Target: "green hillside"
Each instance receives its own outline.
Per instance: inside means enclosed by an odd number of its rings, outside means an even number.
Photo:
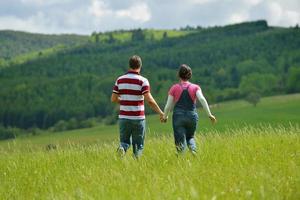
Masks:
[[[264,21],[256,21],[220,27],[204,28],[197,28],[178,37],[167,37],[151,40],[146,38],[149,30],[136,30],[131,33],[136,35],[130,40],[120,41],[114,38],[108,42],[95,41],[79,46],[67,49],[62,49],[48,55],[23,63],[0,69],[0,105],[6,105],[0,107],[0,122],[5,126],[28,128],[33,127],[48,128],[63,120],[68,122],[73,121],[80,122],[92,117],[99,117],[109,119],[113,122],[117,111],[110,101],[111,89],[117,76],[123,74],[127,68],[128,58],[133,54],[138,54],[142,56],[144,66],[142,72],[150,81],[152,93],[162,107],[164,105],[169,87],[177,81],[176,70],[181,63],[188,63],[193,68],[193,76],[192,81],[200,85],[210,104],[228,100],[244,98],[251,93],[263,96],[296,92],[300,92],[300,30],[296,28],[285,28],[271,27]]]
[[[78,45],[83,44],[87,42],[89,38],[88,36],[74,35],[70,34],[60,35],[56,35],[36,34],[16,31],[4,30],[0,31],[0,59],[12,59],[17,56],[18,56],[32,52],[37,52],[54,47],[58,45],[63,45],[69,47]]]

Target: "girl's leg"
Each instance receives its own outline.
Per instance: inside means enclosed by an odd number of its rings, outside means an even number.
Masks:
[[[174,113],[176,114],[173,114],[173,129],[175,142],[176,148],[178,153],[184,152],[186,147],[186,128],[184,126],[184,115],[178,114]]]
[[[198,116],[196,112],[195,113],[191,113],[189,117],[190,118],[189,122],[187,126],[186,141],[189,148],[192,152],[196,152],[197,146],[196,148],[195,133],[196,129],[198,120]]]

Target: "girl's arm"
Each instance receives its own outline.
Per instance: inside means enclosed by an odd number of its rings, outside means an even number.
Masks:
[[[164,119],[166,120],[168,117],[169,112],[173,109],[174,105],[174,97],[170,95],[168,95],[167,103],[166,104],[164,110]]]
[[[197,98],[200,102],[204,109],[206,113],[212,122],[213,123],[215,123],[217,121],[214,115],[213,116],[210,110],[207,102],[200,88],[196,93]]]

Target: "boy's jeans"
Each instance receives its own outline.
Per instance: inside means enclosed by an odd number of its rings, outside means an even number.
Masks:
[[[124,148],[125,152],[127,151],[130,146],[131,142],[133,146],[133,152],[136,157],[140,156],[142,153],[144,147],[145,129],[145,119],[140,120],[120,119],[119,120],[120,142],[120,145]]]
[[[173,113],[173,127],[175,142],[176,148],[178,152],[182,152],[185,151],[187,144],[191,151],[196,151],[196,145],[194,137],[197,125],[198,120],[198,116],[197,112],[193,111],[187,111],[179,109],[175,109]]]

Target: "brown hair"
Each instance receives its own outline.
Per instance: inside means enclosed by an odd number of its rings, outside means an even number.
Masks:
[[[179,68],[178,74],[179,78],[181,78],[183,80],[189,80],[192,76],[192,72],[191,68],[187,65],[186,64],[182,64]]]
[[[140,57],[141,56],[135,55],[133,55],[129,60],[129,67],[134,70],[137,69],[139,69],[142,65],[142,61]]]

